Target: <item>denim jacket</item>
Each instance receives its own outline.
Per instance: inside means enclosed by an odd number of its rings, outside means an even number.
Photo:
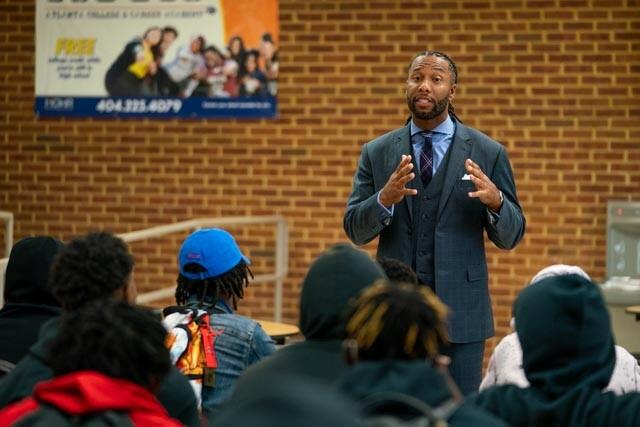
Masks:
[[[275,351],[275,343],[265,332],[256,320],[235,314],[231,308],[224,301],[219,300],[213,309],[209,308],[210,316],[210,323],[214,331],[222,331],[215,338],[214,346],[218,366],[215,372],[215,387],[202,386],[202,409],[205,416],[214,411],[229,398],[234,388],[237,379],[247,367],[267,356]],[[206,309],[195,302],[190,302],[186,307]]]

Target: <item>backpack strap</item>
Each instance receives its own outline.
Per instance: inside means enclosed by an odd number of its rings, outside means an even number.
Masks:
[[[121,427],[135,427],[129,416],[125,412],[113,410],[106,410],[81,416],[67,414],[53,405],[40,402],[38,408],[21,419],[15,422],[14,427],[112,427],[116,426]]]
[[[433,413],[436,418],[440,420],[448,420],[457,410],[460,406],[461,402],[455,400],[452,398],[445,401],[445,402],[433,409]]]
[[[446,422],[460,406],[460,402],[458,402],[452,398],[434,408],[423,401],[410,395],[396,392],[381,392],[371,394],[360,401],[360,411],[363,416],[392,415],[396,411],[390,411],[390,408],[405,409],[396,413],[400,419],[411,415],[405,410],[408,409],[419,417],[426,417],[430,425],[439,425]]]
[[[10,372],[15,368],[15,364],[12,363],[7,360],[0,360],[0,377]]]
[[[197,323],[200,330],[202,342],[202,349],[204,353],[205,361],[205,365],[203,369],[203,384],[212,388],[215,384],[215,371],[217,368],[217,358],[215,350],[215,341],[216,335],[209,322],[210,316],[208,312],[197,319]]]

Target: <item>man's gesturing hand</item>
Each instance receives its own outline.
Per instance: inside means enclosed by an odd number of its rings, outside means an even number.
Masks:
[[[406,188],[406,184],[414,178],[415,174],[412,172],[413,166],[410,155],[402,155],[401,161],[395,170],[391,175],[385,185],[381,190],[379,199],[382,204],[389,208],[393,205],[399,202],[407,195],[417,195],[417,189]]]
[[[469,197],[477,198],[490,209],[496,213],[500,210],[502,203],[500,195],[500,191],[495,185],[484,173],[478,165],[470,159],[465,160],[465,167],[472,181],[476,187],[476,191],[468,193]]]

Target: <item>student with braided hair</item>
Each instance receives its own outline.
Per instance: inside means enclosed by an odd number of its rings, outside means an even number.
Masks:
[[[440,355],[441,348],[448,339],[445,321],[448,309],[429,288],[408,283],[396,283],[380,280],[361,293],[350,311],[347,324],[347,339],[344,344],[346,358],[352,366],[340,383],[340,390],[357,401],[365,417],[378,416],[394,417],[408,422],[423,416],[446,421],[451,426],[501,426],[505,424],[488,414],[462,401],[462,396],[447,372],[448,358]]]
[[[175,296],[178,306],[163,309],[165,327],[170,331],[169,345],[173,363],[189,378],[196,395],[200,399],[203,413],[208,419],[222,403],[226,401],[233,391],[237,379],[247,367],[276,351],[274,343],[257,321],[236,314],[238,302],[244,295],[244,290],[253,276],[249,267],[250,261],[241,252],[232,235],[218,227],[194,231],[183,243],[179,252],[179,271]]]

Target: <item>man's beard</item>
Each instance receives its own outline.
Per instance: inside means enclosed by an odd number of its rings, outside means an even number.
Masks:
[[[444,112],[448,107],[449,101],[446,97],[436,102],[431,110],[432,111],[424,112],[418,111],[415,105],[415,101],[407,97],[407,102],[408,106],[414,117],[423,120],[429,120],[435,118]]]

